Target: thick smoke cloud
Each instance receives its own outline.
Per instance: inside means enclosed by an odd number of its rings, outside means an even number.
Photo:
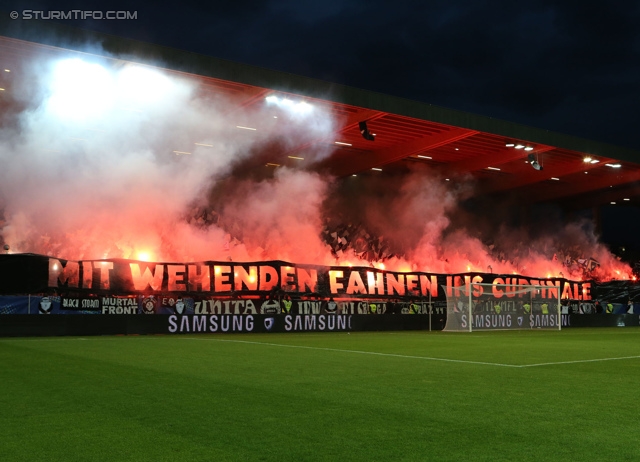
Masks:
[[[88,56],[81,61],[74,57],[26,64],[10,93],[16,111],[0,133],[0,206],[5,218],[0,223],[0,239],[11,246],[11,252],[32,252],[70,259],[128,258],[161,261],[233,260],[240,261],[280,259],[299,263],[377,266],[402,271],[462,272],[475,271],[543,276],[583,277],[588,266],[591,277],[629,277],[630,270],[597,241],[594,231],[583,223],[559,224],[536,234],[519,226],[487,226],[483,211],[465,212],[460,205],[474,194],[470,178],[442,178],[435,171],[419,168],[382,176],[362,176],[337,179],[314,172],[313,165],[331,155],[331,141],[335,122],[322,105],[304,106],[292,96],[280,95],[248,109],[210,93],[191,79],[146,66]],[[289,154],[305,158],[296,167],[264,166]]]
[[[280,148],[286,150],[308,138],[315,139],[325,137],[332,131],[332,119],[321,111],[281,111],[274,117],[272,107],[250,112],[235,108],[229,101],[205,99],[195,83],[143,66],[97,59],[83,60],[72,58],[29,65],[18,71],[25,75],[12,90],[17,100],[28,96],[14,126],[3,130],[0,142],[2,169],[0,190],[5,220],[1,238],[16,252],[37,252],[67,258],[140,258],[140,253],[155,259],[194,259],[217,258],[228,252],[229,240],[222,228],[186,227],[184,216],[191,205],[199,203],[210,188],[253,155],[260,156],[260,147],[276,139]],[[304,180],[282,174],[275,181],[300,199],[295,184]],[[274,193],[266,190],[260,204],[265,205],[281,199],[277,187]],[[321,160],[328,152],[317,150],[309,153],[309,161]],[[304,131],[296,130],[300,123],[304,122]]]

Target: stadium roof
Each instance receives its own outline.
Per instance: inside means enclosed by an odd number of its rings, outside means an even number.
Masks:
[[[64,55],[70,52],[90,52],[102,56],[155,65],[198,81],[204,96],[212,100],[221,97],[232,100],[239,109],[263,103],[264,98],[274,93],[295,95],[332,113],[337,123],[333,139],[316,139],[311,142],[328,144],[334,151],[328,160],[313,167],[339,175],[347,175],[370,172],[372,168],[394,171],[411,162],[428,164],[445,175],[470,174],[477,178],[479,194],[508,194],[527,202],[556,201],[576,208],[608,203],[635,204],[640,200],[640,152],[634,150],[405,99],[360,89],[229,61],[85,30],[73,29],[48,21],[10,21],[4,15],[0,21],[0,66],[9,69],[28,57]],[[288,151],[273,152],[270,162],[283,165],[297,162],[289,158],[309,147],[306,143]],[[366,120],[369,131],[376,134],[375,141],[366,140],[361,134],[359,124]],[[530,154],[543,166],[542,170],[534,169],[528,161]],[[3,79],[18,78],[6,73]],[[10,81],[5,81],[6,90],[10,91]],[[520,150],[508,143],[524,146]]]

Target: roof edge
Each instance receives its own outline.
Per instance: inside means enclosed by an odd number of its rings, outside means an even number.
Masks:
[[[624,147],[564,134],[494,118],[456,110],[385,94],[288,73],[235,62],[168,47],[83,29],[73,28],[53,21],[35,20],[11,20],[7,13],[0,13],[0,35],[16,39],[83,52],[89,52],[104,56],[160,66],[171,70],[229,81],[326,100],[333,102],[489,133],[511,139],[519,140],[636,163],[640,163],[640,151]]]

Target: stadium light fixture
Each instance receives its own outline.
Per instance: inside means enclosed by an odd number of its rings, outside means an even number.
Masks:
[[[528,160],[530,164],[534,169],[539,171],[542,170],[543,170],[543,166],[540,164],[538,160],[534,154],[529,154],[528,156]]]
[[[382,169],[380,168],[373,168],[370,170],[378,171],[382,171]]]
[[[487,169],[496,171],[500,171],[500,168],[492,167],[487,167]]]
[[[511,142],[507,143],[504,145],[507,147],[514,147],[515,145],[515,143]]]
[[[421,155],[417,155],[418,158],[428,159],[432,159],[432,157]]]
[[[333,142],[338,145],[351,146],[353,145],[350,143],[343,142],[337,141]]]
[[[597,159],[593,159],[590,162],[591,164],[595,164],[601,162]]]
[[[365,140],[371,141],[375,141],[375,135],[370,132],[367,126],[367,122],[366,121],[363,121],[359,122],[359,128],[362,135]]]
[[[523,149],[526,151],[532,151],[534,148],[531,146],[527,146]]]
[[[515,149],[521,149],[525,148],[525,145],[521,144],[517,144],[513,147],[515,147]]]
[[[265,98],[265,101],[269,104],[273,104],[284,110],[291,112],[292,114],[305,116],[309,114],[313,111],[313,106],[305,101],[294,102],[294,101],[290,99],[285,97],[281,98],[275,95],[270,95]],[[275,115],[274,118],[278,118]]]
[[[589,163],[593,160],[592,157],[588,156],[586,156],[583,160],[584,163]]]
[[[605,165],[612,168],[620,168],[621,166],[622,165],[618,163],[614,164],[610,164],[609,163],[605,164]]]

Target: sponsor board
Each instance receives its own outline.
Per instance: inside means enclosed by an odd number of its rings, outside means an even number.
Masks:
[[[352,331],[352,315],[319,314],[268,316],[231,314],[213,315],[172,315],[168,317],[167,333],[219,333],[264,332],[293,332],[314,331],[318,332],[347,331]]]

